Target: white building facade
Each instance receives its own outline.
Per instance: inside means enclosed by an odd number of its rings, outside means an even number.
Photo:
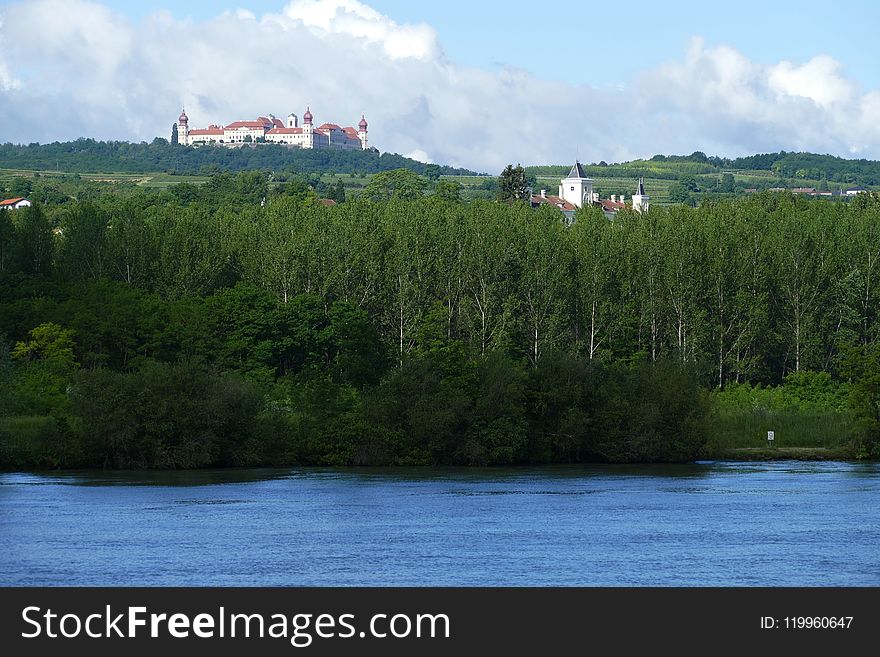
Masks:
[[[357,127],[344,127],[328,122],[315,128],[312,114],[308,107],[303,115],[303,125],[299,125],[298,117],[291,112],[285,123],[271,114],[252,120],[237,121],[225,126],[211,125],[203,129],[190,129],[188,116],[182,111],[177,122],[178,143],[187,146],[192,146],[212,143],[233,146],[248,144],[273,143],[294,146],[306,149],[317,149],[324,148],[350,150],[366,150],[368,146],[368,123],[363,115]]]
[[[593,191],[592,180],[586,176],[585,172],[580,162],[576,162],[567,177],[561,181],[559,188],[559,197],[577,208],[581,208],[585,205],[590,205],[593,201]]]
[[[0,201],[0,209],[18,209],[28,207],[33,204],[27,199],[22,197],[13,198]]]
[[[566,178],[560,181],[558,197],[546,194],[546,190],[541,190],[540,196],[532,195],[530,200],[533,207],[538,207],[545,204],[554,205],[562,211],[569,223],[573,221],[577,209],[591,206],[601,208],[609,219],[614,218],[618,212],[630,208],[637,213],[644,213],[648,211],[650,198],[645,191],[643,178],[639,178],[636,191],[633,195],[631,207],[627,202],[625,195],[611,195],[609,199],[601,199],[599,194],[593,190],[593,181],[586,174],[582,165],[577,160]]]
[[[650,197],[645,192],[643,178],[640,176],[638,183],[636,192],[632,198],[632,207],[634,211],[641,213],[646,213],[649,208],[649,203]]]

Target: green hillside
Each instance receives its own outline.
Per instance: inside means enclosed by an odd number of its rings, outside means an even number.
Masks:
[[[687,156],[671,156],[657,155],[650,159],[608,164],[603,162],[584,165],[585,172],[594,180],[594,187],[604,199],[613,194],[633,194],[638,177],[643,177],[647,193],[655,204],[687,203],[695,204],[707,199],[736,196],[777,188],[813,188],[819,191],[835,192],[857,185],[870,189],[880,189],[880,162],[865,160],[848,160],[829,155],[805,153],[784,153],[763,154],[734,159],[707,156],[697,152]],[[527,175],[532,176],[538,188],[555,189],[560,179],[568,174],[572,164],[526,166]]]
[[[0,169],[13,169],[33,171],[60,171],[83,174],[106,172],[127,173],[162,172],[185,175],[209,175],[222,171],[239,171],[261,169],[276,171],[287,170],[303,173],[329,173],[344,172],[369,174],[401,168],[405,168],[421,175],[440,174],[474,174],[466,169],[426,164],[394,153],[380,153],[374,150],[356,151],[323,149],[307,150],[272,144],[264,144],[234,148],[212,145],[195,148],[173,145],[159,137],[150,143],[104,142],[83,138],[62,143],[18,145],[10,143],[0,144]]]
[[[340,180],[349,194],[357,197],[376,173],[404,168],[434,183],[440,179],[460,185],[460,196],[464,201],[490,200],[496,197],[497,179],[495,175],[481,175],[469,170],[422,163],[399,155],[373,152],[290,149],[273,145],[239,148],[211,147],[189,148],[171,145],[160,138],[151,143],[101,142],[83,138],[74,142],[19,146],[8,144],[0,145],[0,188],[9,194],[27,195],[33,186],[21,179],[43,179],[37,188],[59,190],[55,197],[79,198],[84,190],[136,188],[168,189],[180,184],[202,185],[221,172],[262,171],[267,176],[270,189],[298,175],[320,194]],[[631,198],[639,176],[644,178],[646,190],[655,205],[693,204],[778,188],[789,189],[805,187],[827,192],[836,192],[858,184],[868,189],[880,189],[880,162],[805,153],[770,153],[734,159],[707,156],[699,152],[684,156],[656,155],[650,159],[608,164],[604,162],[585,164],[584,169],[602,198],[623,194]],[[560,179],[567,175],[572,164],[526,166],[526,172],[531,188],[556,193]],[[42,199],[50,201],[51,194]]]

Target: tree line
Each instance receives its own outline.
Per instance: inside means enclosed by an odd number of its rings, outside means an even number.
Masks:
[[[236,172],[256,169],[275,170],[290,169],[311,174],[343,172],[368,174],[400,168],[405,168],[421,175],[427,175],[436,168],[438,175],[477,175],[470,170],[447,166],[431,165],[393,153],[380,153],[376,150],[300,149],[271,144],[248,147],[229,147],[218,145],[190,147],[174,144],[163,138],[157,138],[150,142],[99,141],[89,138],[81,138],[73,141],[44,144],[0,144],[0,168],[62,171],[70,173],[115,172],[170,172],[193,175],[226,171]]]
[[[771,194],[693,207],[653,208],[646,216],[623,211],[612,222],[596,209],[581,210],[570,227],[553,207],[534,210],[524,203],[461,202],[441,189],[427,198],[398,187],[328,208],[306,195],[278,195],[233,207],[201,200],[147,204],[109,197],[49,213],[39,206],[0,215],[0,369],[9,393],[0,408],[0,455],[6,463],[122,467],[183,467],[271,463],[376,464],[687,460],[705,454],[711,390],[742,384],[778,385],[793,374],[821,371],[853,387],[870,454],[876,431],[880,344],[877,277],[880,258],[880,202],[867,196],[845,206]]]

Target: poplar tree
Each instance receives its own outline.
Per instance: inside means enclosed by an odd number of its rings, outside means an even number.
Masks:
[[[528,200],[528,184],[523,167],[519,164],[516,167],[508,165],[500,175],[498,181],[498,188],[497,193],[499,201],[510,203],[520,200]]]

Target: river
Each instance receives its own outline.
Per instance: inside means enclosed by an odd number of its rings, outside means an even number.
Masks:
[[[0,585],[242,585],[412,585],[635,586],[880,585],[880,464],[775,462],[771,463],[709,463],[669,466],[605,466],[510,469],[275,469],[175,472],[0,473]]]

